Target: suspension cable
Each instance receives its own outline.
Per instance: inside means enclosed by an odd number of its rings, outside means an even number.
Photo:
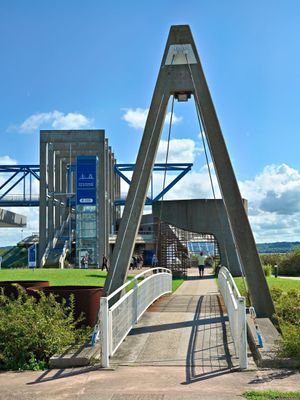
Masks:
[[[172,100],[170,116],[168,134],[167,144],[167,148],[165,162],[165,166],[163,184],[162,191],[164,191],[166,182],[166,176],[168,159],[169,155],[170,143],[171,133],[173,120],[174,108],[174,103],[175,97],[173,94]],[[158,226],[158,236],[156,244],[156,254],[157,256],[158,249],[158,245],[161,234],[160,232],[161,230],[161,221],[163,205],[164,195],[163,195],[161,200],[161,204],[159,217]]]
[[[206,162],[207,164],[210,182],[214,199],[215,207],[216,205],[217,216],[221,227],[222,237],[223,246],[225,251],[225,257],[228,265],[229,265],[227,252],[226,247],[224,243],[224,229],[217,205],[215,191],[212,178],[208,157],[204,134],[204,129],[201,116],[200,108],[200,104],[198,96],[192,70],[190,65],[186,53],[185,56],[193,86],[194,89],[196,110],[198,120],[201,133],[202,141],[204,149]],[[242,274],[242,279],[245,290],[248,296],[249,295],[248,290],[246,283],[244,270],[238,253],[237,251],[237,258],[238,256],[240,270]],[[232,235],[234,242],[236,249],[236,245],[234,235]]]

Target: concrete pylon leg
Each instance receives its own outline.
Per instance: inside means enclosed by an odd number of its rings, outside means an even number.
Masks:
[[[146,124],[143,137],[126,203],[118,236],[112,258],[112,265],[104,289],[106,294],[109,294],[124,283],[141,216],[163,124],[169,96],[175,94],[193,94],[200,113],[213,160],[229,222],[236,245],[237,252],[245,274],[254,306],[259,317],[271,317],[274,313],[274,307],[257,252],[254,239],[225,143],[195,45],[189,26],[184,25],[171,27]]]
[[[146,124],[144,133],[137,159],[122,218],[117,239],[112,256],[111,264],[104,288],[106,295],[111,293],[123,284],[126,278],[129,263],[134,247],[136,234],[139,226],[151,174],[165,117],[169,96],[162,93],[162,82],[158,82],[154,94]]]

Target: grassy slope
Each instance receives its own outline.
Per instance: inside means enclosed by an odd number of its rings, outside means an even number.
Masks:
[[[267,277],[267,282],[270,288],[274,288],[272,287],[283,289],[281,290],[287,291],[291,289],[295,289],[300,291],[300,280],[284,279],[281,278]],[[242,278],[235,278],[235,282],[237,283],[238,288],[242,294],[244,292],[244,288],[242,280]]]
[[[58,269],[38,269],[34,270],[28,269],[16,269],[8,270],[2,269],[0,272],[0,281],[27,280],[49,280],[50,285],[56,285],[58,286],[65,285],[104,286],[106,276],[106,272],[104,272],[97,270],[66,269],[62,270]],[[173,291],[174,291],[185,281],[182,279],[174,279],[172,283]]]

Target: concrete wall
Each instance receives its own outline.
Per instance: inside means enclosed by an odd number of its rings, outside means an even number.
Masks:
[[[0,228],[5,228],[14,227],[12,228],[19,227],[25,227],[27,222],[26,216],[23,216],[10,211],[6,210],[0,208]]]
[[[113,167],[116,161],[106,139],[104,130],[44,130],[40,132],[40,212],[39,229],[40,241],[39,260],[41,260],[47,246],[52,241],[56,231],[59,229],[66,216],[66,210],[67,174],[66,169],[68,164],[75,164],[77,156],[81,155],[98,156],[97,184],[98,216],[97,226],[99,234],[99,263],[101,263],[102,253],[108,254],[109,249],[108,238],[114,224],[116,223],[116,214],[111,205],[114,198],[118,198],[120,194],[117,191],[120,186],[118,182],[120,178],[113,172]],[[71,183],[71,192],[75,192],[76,188],[75,177],[73,173],[73,179]]]
[[[222,200],[216,200],[203,199],[199,200],[183,200],[156,202],[152,205],[153,216],[159,218],[163,221],[173,225],[181,229],[197,233],[208,234],[214,235],[219,245],[222,265],[227,266],[233,275],[237,276],[241,275],[240,265],[238,260],[237,255],[224,204]]]

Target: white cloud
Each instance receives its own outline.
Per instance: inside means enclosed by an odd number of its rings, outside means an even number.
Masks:
[[[189,163],[194,163],[195,157],[196,143],[191,139],[171,139],[169,145],[168,163],[176,163],[180,162]],[[158,152],[156,158],[156,163],[165,163],[166,159],[167,148],[168,142],[165,140],[161,140],[159,145]]]
[[[22,123],[18,126],[13,127],[14,130],[17,130],[22,133],[31,133],[37,131],[42,128],[46,128],[49,127],[55,129],[81,129],[91,127],[93,120],[80,113],[65,113],[58,111],[50,111],[52,112],[41,113],[37,113],[30,116]]]
[[[280,165],[268,165],[253,180],[249,180],[239,183],[242,196],[248,200],[249,212],[249,219],[257,242],[288,241],[300,240],[300,172],[292,168],[285,164]],[[206,165],[198,171],[192,170],[165,195],[165,200],[180,199],[213,198],[212,191]],[[154,174],[154,189],[156,194],[162,190],[163,182],[163,174]],[[216,177],[213,168],[211,168],[213,183],[216,193],[216,197],[221,198]],[[170,182],[171,178],[168,173],[166,185]]]
[[[3,156],[0,156],[0,165],[16,165],[17,163],[17,161],[9,156],[7,155]]]
[[[249,217],[254,233],[257,242],[283,241],[290,241],[299,240],[300,236],[298,227],[300,219],[300,173],[296,169],[292,168],[285,164],[277,165],[272,164],[265,167],[261,173],[256,176],[253,180],[248,180],[240,183],[241,194],[248,199],[249,209]]]
[[[125,112],[121,119],[125,120],[128,124],[129,126],[135,129],[144,129],[148,114],[149,110],[150,109],[135,108],[137,109],[128,108],[130,109],[125,109]],[[173,114],[172,123],[174,124],[178,123],[182,121],[182,117],[178,117],[174,112]],[[169,112],[168,112],[165,119],[165,123],[169,125],[171,113]]]

